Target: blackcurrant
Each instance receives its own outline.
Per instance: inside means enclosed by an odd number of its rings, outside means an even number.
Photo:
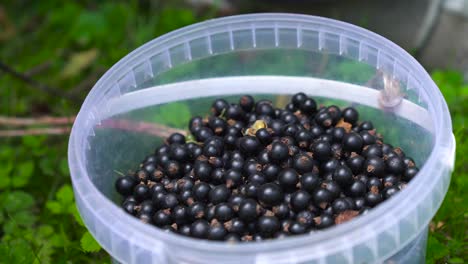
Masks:
[[[221,203],[215,206],[215,216],[218,221],[222,221],[223,222],[231,220],[234,215],[234,211],[231,206],[230,206],[226,203]]]
[[[295,189],[299,179],[299,175],[298,174],[294,169],[288,168],[287,169],[283,169],[278,175],[278,181],[281,187],[286,191],[296,190]]]
[[[280,225],[279,221],[276,217],[272,216],[263,216],[258,219],[257,224],[258,231],[259,231],[261,235],[266,237],[270,237],[276,232],[280,229]]]
[[[254,98],[252,96],[248,95],[244,95],[240,98],[239,103],[239,104],[241,107],[245,112],[251,112],[255,104]]]
[[[229,103],[226,100],[222,99],[216,99],[213,103],[211,109],[211,110],[215,115],[219,115],[229,107]]]
[[[266,128],[261,128],[257,130],[255,134],[256,138],[264,145],[268,145],[272,140],[272,138],[270,134]]]
[[[128,176],[123,176],[118,178],[115,184],[115,187],[118,193],[119,192],[121,195],[126,196],[131,195],[137,183],[134,177],[130,176],[126,175]]]
[[[195,237],[196,238],[207,238],[210,230],[210,226],[206,220],[199,219],[192,223],[190,232],[191,236]]]
[[[170,225],[172,222],[172,218],[169,210],[159,210],[153,215],[152,219],[154,224],[161,227],[166,225]]]
[[[239,206],[238,215],[240,219],[246,222],[251,222],[255,220],[258,216],[260,212],[260,207],[255,200],[251,199],[244,199]]]
[[[180,133],[172,133],[167,139],[167,143],[171,145],[172,144],[185,144],[186,142],[185,136]]]
[[[216,205],[217,204],[224,202],[226,202],[229,198],[231,194],[231,192],[226,185],[222,184],[223,185],[219,185],[211,189],[209,193],[209,200],[211,203]]]
[[[342,112],[342,116],[344,121],[354,125],[358,120],[359,119],[359,115],[358,111],[355,108],[351,107],[347,107],[349,108],[345,108]]]
[[[314,167],[318,165],[316,161],[313,160],[310,156],[303,154],[298,154],[293,157],[293,166],[296,171],[301,174],[311,172],[313,171]]]
[[[385,162],[381,158],[374,156],[370,156],[366,161],[364,165],[365,169],[365,171],[369,176],[374,177],[383,177],[385,173]]]
[[[261,144],[259,140],[256,137],[252,136],[243,136],[245,137],[241,137],[238,141],[238,144],[239,148],[244,154],[248,156],[252,156],[259,152],[260,150]]]
[[[314,190],[320,186],[321,181],[318,175],[319,174],[317,174],[313,172],[309,172],[302,175],[302,176],[300,179],[301,189],[302,189],[310,193],[313,193]]]
[[[283,197],[283,192],[281,188],[278,184],[272,183],[268,183],[261,185],[258,189],[258,191],[257,196],[259,201],[263,204],[269,206],[273,206],[278,204],[282,201]]]
[[[355,152],[360,153],[363,147],[364,142],[363,141],[362,137],[357,133],[353,132],[349,133],[348,133],[343,136],[343,149],[346,151]]]
[[[289,150],[287,145],[281,142],[275,142],[271,144],[271,149],[269,152],[269,156],[271,160],[278,163],[284,161],[289,155]]]
[[[296,107],[298,108],[304,101],[308,98],[307,95],[301,92],[293,95],[291,99],[291,103]]]
[[[299,190],[292,194],[290,204],[292,209],[297,212],[301,211],[307,208],[310,204],[311,199],[311,195],[307,192],[302,190]]]
[[[344,187],[348,187],[353,181],[353,176],[352,172],[347,166],[343,165],[342,165],[335,170],[332,177],[334,181],[336,181],[340,186]]]
[[[409,167],[404,170],[404,171],[402,179],[408,182],[414,178],[417,174],[419,171],[420,170],[416,167]]]

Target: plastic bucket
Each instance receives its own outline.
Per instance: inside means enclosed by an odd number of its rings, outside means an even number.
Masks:
[[[134,51],[117,63],[100,79],[86,98],[74,124],[69,143],[69,163],[78,209],[88,229],[107,252],[116,260],[123,263],[353,263],[396,262],[419,263],[424,261],[428,223],[439,207],[446,193],[453,168],[455,145],[448,108],[440,92],[425,70],[410,55],[393,43],[380,36],[361,28],[334,20],[311,16],[287,14],[251,14],[211,20],[184,28],[155,39]],[[186,113],[200,114],[208,110],[206,103],[214,96],[229,96],[247,93],[269,98],[279,104],[285,97],[299,91],[307,93],[322,102],[356,106],[364,119],[372,120],[380,133],[393,145],[402,146],[406,153],[416,159],[421,171],[401,192],[364,215],[343,224],[312,234],[262,242],[232,244],[193,239],[162,231],[125,213],[119,206],[119,197],[114,190],[115,170],[126,171],[133,168],[162,141],[159,137],[107,125],[116,120],[155,122],[161,120],[179,127]]]

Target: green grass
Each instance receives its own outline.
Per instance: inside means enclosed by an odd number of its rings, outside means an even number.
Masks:
[[[127,3],[117,3],[94,1],[67,2],[51,0],[47,1],[2,5],[6,15],[0,21],[0,60],[21,72],[30,72],[43,68],[31,77],[79,99],[70,100],[56,94],[44,93],[0,71],[0,112],[2,116],[25,117],[48,115],[57,116],[71,116],[76,114],[91,85],[102,73],[130,51],[156,36],[195,22],[212,15],[212,10],[207,10],[196,15],[179,2],[148,4],[152,1],[131,1]],[[56,136],[28,136],[12,138],[0,138],[0,263],[110,263],[109,256],[97,245],[83,225],[74,204],[66,156],[68,135]],[[457,141],[457,159],[449,191],[441,208],[434,219],[429,237],[427,263],[462,263],[466,260],[467,236],[466,232],[468,219],[466,190],[468,178],[468,161],[465,154],[468,150],[466,117],[468,113],[468,87],[458,72],[440,71],[432,74],[444,94],[452,114],[453,128]],[[1,125],[2,130],[15,128]]]

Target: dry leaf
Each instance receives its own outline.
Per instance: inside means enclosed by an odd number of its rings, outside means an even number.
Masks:
[[[96,58],[98,54],[98,50],[94,48],[89,50],[76,53],[72,55],[69,61],[65,66],[61,74],[61,78],[68,78],[73,77],[77,75],[82,71],[87,68],[93,63]]]

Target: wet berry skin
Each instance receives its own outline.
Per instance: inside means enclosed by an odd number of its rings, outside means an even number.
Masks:
[[[257,138],[253,136],[245,136],[241,138],[240,138],[238,142],[239,148],[243,153],[249,156],[254,155],[260,151],[261,144]]]
[[[373,207],[380,203],[381,202],[383,198],[381,194],[380,193],[368,192],[365,197],[367,205]]]
[[[215,205],[224,202],[226,202],[229,198],[231,194],[231,192],[227,187],[226,185],[218,185],[210,190],[209,195],[209,201]]]
[[[344,121],[349,123],[354,124],[357,122],[359,118],[359,114],[356,109],[352,107],[347,107],[349,108],[345,108],[342,112],[342,116],[344,120]]]
[[[394,174],[398,175],[402,173],[404,171],[405,167],[405,165],[402,159],[396,156],[394,157],[389,158],[385,161],[386,163],[386,168],[388,172]]]
[[[403,176],[403,178],[404,180],[409,181],[411,180],[415,177],[419,170],[417,169],[419,168],[413,167],[409,167],[404,171]]]
[[[215,206],[215,216],[218,221],[222,221],[223,222],[231,220],[234,215],[234,210],[226,203],[222,203]]]
[[[310,193],[311,193],[317,188],[320,186],[321,181],[319,177],[316,173],[311,172],[303,174],[300,180],[301,186],[302,189]]]
[[[334,181],[335,181],[343,187],[347,187],[348,186],[352,183],[353,179],[353,175],[351,170],[346,166],[340,166],[334,171],[333,176],[332,175]]]
[[[229,103],[226,100],[222,99],[216,99],[213,103],[211,108],[212,112],[216,115],[219,115],[229,107]]]
[[[245,115],[245,113],[241,107],[237,104],[232,104],[230,105],[229,105],[225,112],[225,115],[227,119],[242,120],[244,119]]]
[[[330,157],[332,153],[331,146],[329,143],[329,142],[321,140],[322,141],[318,141],[313,144],[312,143],[311,151],[313,152],[314,158],[320,161],[324,161],[330,158]]]
[[[259,213],[258,209],[258,205],[256,201],[252,199],[247,199],[243,201],[242,201],[240,205],[239,206],[238,215],[240,219],[246,222],[250,222],[254,221],[257,217]]]
[[[224,226],[220,224],[216,224],[216,225],[210,227],[209,231],[208,232],[208,239],[212,240],[216,240],[219,241],[224,240],[225,237],[228,233]]]
[[[146,185],[141,183],[135,186],[133,194],[138,201],[142,201],[149,198],[151,194],[150,191],[149,187]]]
[[[388,199],[392,196],[396,194],[399,190],[399,188],[395,186],[390,186],[392,187],[385,188],[382,193],[382,195],[384,199]]]
[[[299,176],[297,172],[293,169],[283,169],[278,175],[278,181],[281,186],[286,190],[288,190],[295,189],[299,179]]]
[[[279,142],[274,142],[272,145],[271,151],[269,152],[269,156],[273,162],[280,162],[286,159],[289,155],[289,150],[286,144]]]
[[[278,184],[272,183],[267,183],[262,185],[258,188],[257,197],[260,202],[266,205],[271,206],[277,205],[282,201],[283,197],[283,192],[281,188]]]
[[[356,175],[362,172],[364,168],[365,159],[363,156],[359,155],[356,155],[351,157],[346,161],[347,165],[355,175]]]
[[[326,189],[319,188],[312,194],[312,198],[316,206],[323,207],[332,202],[334,197],[333,193]]]
[[[360,153],[363,147],[364,142],[363,141],[362,137],[358,133],[352,132],[343,136],[343,149],[346,151],[355,152]]]
[[[208,200],[208,196],[211,190],[211,188],[209,184],[204,182],[199,182],[194,185],[192,189],[193,196],[196,200],[201,201],[206,201]]]
[[[154,224],[158,226],[161,226],[170,225],[172,221],[171,214],[168,212],[164,210],[159,210],[153,215],[152,219]]]
[[[207,221],[205,220],[200,219],[192,223],[190,232],[191,236],[195,237],[196,238],[207,238],[210,230],[210,227]]]
[[[303,154],[298,154],[293,157],[293,166],[296,171],[301,174],[305,173],[312,172],[314,168],[314,166],[318,165],[310,156]]]
[[[293,210],[297,212],[306,209],[310,204],[311,199],[311,195],[305,191],[299,190],[300,191],[296,191],[291,197],[291,201],[290,204]]]
[[[126,196],[131,195],[136,184],[137,183],[134,177],[130,176],[122,176],[124,177],[119,177],[116,182],[115,185],[116,190],[122,195]]]
[[[291,101],[294,106],[294,107],[298,108],[303,102],[307,100],[307,95],[301,92],[302,93],[298,93],[292,96]]]
[[[135,206],[138,204],[134,201],[127,201],[122,204],[122,209],[123,207],[124,211],[132,215],[135,215],[136,213]]]
[[[255,101],[253,97],[249,95],[245,95],[240,98],[239,103],[240,107],[246,112],[251,112],[255,104]]]
[[[339,214],[347,210],[348,210],[352,209],[350,204],[344,199],[342,198],[337,198],[332,204],[333,211],[335,214]]]
[[[364,163],[365,170],[367,174],[368,175],[372,177],[383,177],[385,173],[385,165],[384,160],[378,157],[372,156],[366,160],[365,165]]]
[[[351,197],[361,197],[365,194],[366,190],[366,184],[361,181],[357,180],[350,184],[348,191]]]
[[[294,222],[289,226],[288,231],[292,234],[296,235],[300,234],[304,234],[307,230],[307,227],[303,224],[298,222]]]
[[[258,231],[264,236],[269,237],[279,230],[280,226],[279,220],[276,217],[272,216],[263,216],[258,219],[257,224]]]
[[[316,110],[317,106],[315,100],[312,99],[312,98],[308,98],[299,104],[299,108],[302,113],[309,115],[315,113],[317,109]]]

